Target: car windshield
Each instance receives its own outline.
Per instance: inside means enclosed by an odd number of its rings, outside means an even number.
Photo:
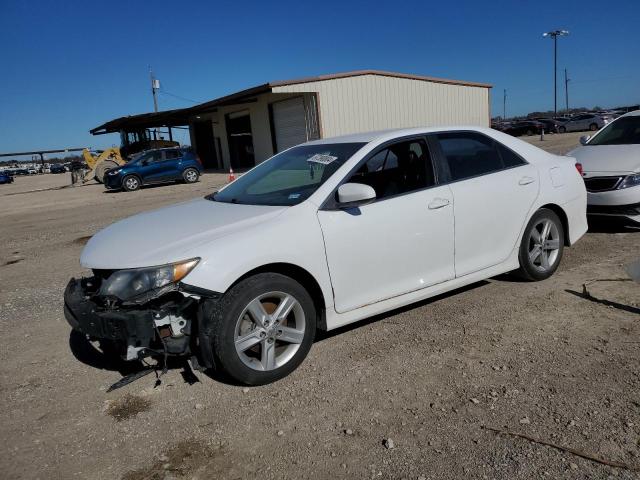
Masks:
[[[588,143],[589,146],[607,145],[617,145],[640,144],[640,116],[630,116],[621,118],[611,123],[592,139]]]
[[[257,205],[290,206],[298,204],[305,200],[317,190],[326,180],[358,150],[363,147],[366,143],[338,143],[332,144],[301,145],[290,149],[276,155],[240,177],[223,189],[208,198],[217,202],[222,202]]]

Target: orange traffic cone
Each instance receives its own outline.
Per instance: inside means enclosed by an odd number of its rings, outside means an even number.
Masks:
[[[236,178],[232,168],[230,166],[228,181],[228,183],[233,182]]]

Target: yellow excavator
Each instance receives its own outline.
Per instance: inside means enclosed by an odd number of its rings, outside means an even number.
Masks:
[[[88,167],[89,171],[85,174],[85,178],[84,182],[86,183],[94,179],[100,183],[103,183],[105,173],[109,170],[115,168],[126,163],[121,154],[119,148],[113,147],[98,153],[96,156],[92,155],[91,151],[85,148],[82,152],[83,157]]]

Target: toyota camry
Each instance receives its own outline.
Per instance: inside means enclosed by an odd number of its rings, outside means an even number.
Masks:
[[[219,369],[240,383],[256,385],[275,381],[291,373],[309,353],[317,330],[326,331],[512,270],[528,281],[545,280],[559,268],[564,248],[574,244],[586,231],[586,190],[573,158],[553,155],[496,130],[476,127],[432,127],[357,134],[308,142],[275,155],[218,191],[205,197],[143,213],[117,222],[94,235],[81,253],[80,264],[93,273],[84,278],[70,280],[65,292],[65,316],[73,328],[90,338],[110,342],[124,359],[133,361],[152,356],[162,364],[170,356],[184,356],[200,367]]]

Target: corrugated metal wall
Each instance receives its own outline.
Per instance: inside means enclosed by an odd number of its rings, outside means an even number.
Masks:
[[[374,75],[364,75],[355,77],[319,81],[276,87],[272,88],[274,93],[317,92],[323,137],[328,137],[364,131],[420,126],[441,125],[470,125],[489,126],[490,119],[489,104],[489,88],[458,85]]]

